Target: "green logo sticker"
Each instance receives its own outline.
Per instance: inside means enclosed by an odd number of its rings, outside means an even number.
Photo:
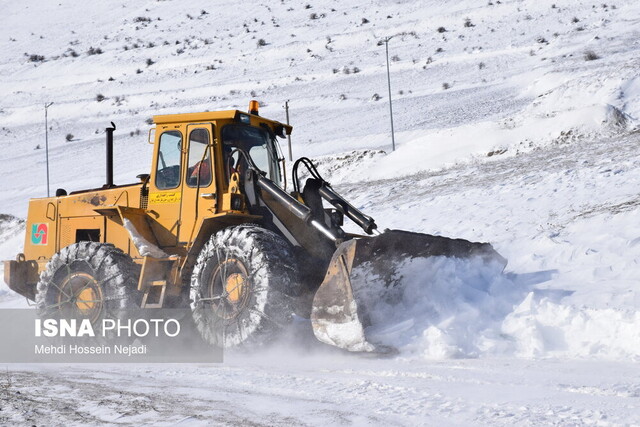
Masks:
[[[48,245],[48,224],[44,223],[39,224],[32,224],[31,239],[31,243],[35,245]]]

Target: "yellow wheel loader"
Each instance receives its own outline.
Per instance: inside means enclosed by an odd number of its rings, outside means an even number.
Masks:
[[[367,339],[368,307],[357,300],[351,282],[353,269],[368,264],[377,276],[389,278],[389,286],[393,286],[394,269],[400,259],[437,256],[465,258],[477,256],[504,266],[507,262],[488,244],[402,231],[378,231],[375,221],[345,200],[320,175],[309,159],[301,158],[292,167],[293,192],[285,191],[284,162],[276,139],[291,134],[292,127],[260,116],[257,101],[251,101],[248,113],[237,110],[153,116],[155,125],[149,132],[149,142],[155,144],[151,173],[138,175],[139,182],[126,185],[113,185],[113,125],[106,129],[107,163],[106,184],[100,188],[69,192],[59,189],[54,197],[30,200],[24,249],[15,260],[5,262],[5,280],[11,289],[35,302],[41,317],[57,313],[89,319],[95,324],[120,310],[136,307],[146,309],[174,307],[191,309],[193,320],[204,341],[226,347],[265,342],[293,319],[294,313],[310,319],[317,339],[353,351],[380,351],[380,345]],[[342,227],[345,216],[363,229],[363,235],[346,233]],[[301,184],[301,169],[307,179]]]

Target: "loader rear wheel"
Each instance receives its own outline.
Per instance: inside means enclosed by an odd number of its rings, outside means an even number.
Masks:
[[[232,347],[240,345],[258,345],[265,342],[292,320],[295,289],[297,280],[294,256],[288,243],[274,233],[254,225],[241,225],[222,230],[212,236],[200,252],[192,275],[191,286],[191,303],[194,322],[204,340],[213,345],[223,347]]]
[[[113,245],[93,242],[79,242],[66,247],[51,258],[37,285],[35,300],[39,316],[43,318],[89,319],[96,332],[100,330],[103,319],[116,319],[122,317],[124,310],[139,307],[139,297],[137,296],[134,264],[131,258]]]

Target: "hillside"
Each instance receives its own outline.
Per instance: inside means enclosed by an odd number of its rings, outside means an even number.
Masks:
[[[263,114],[284,121],[283,103],[290,99],[294,155],[314,156],[363,149],[390,148],[384,45],[379,43],[390,36],[391,70],[398,152],[381,163],[381,173],[389,177],[399,161],[405,173],[436,168],[446,163],[506,150],[507,155],[556,142],[570,141],[635,128],[639,112],[636,47],[638,6],[632,2],[604,6],[578,1],[566,6],[547,1],[490,2],[480,7],[460,2],[454,7],[433,2],[351,2],[348,7],[337,2],[257,4],[191,1],[179,7],[172,1],[142,2],[135,4],[100,1],[89,6],[71,0],[53,4],[25,3],[6,5],[8,19],[1,32],[8,43],[0,58],[0,90],[2,94],[0,146],[5,154],[1,178],[12,185],[0,190],[5,212],[25,216],[25,196],[45,195],[44,151],[43,125],[44,103],[50,102],[51,187],[81,188],[102,183],[103,130],[111,120],[117,124],[116,176],[120,182],[131,182],[137,173],[149,169],[151,147],[145,144],[149,117],[158,114],[237,108],[245,109],[251,97],[261,100]],[[73,168],[68,167],[70,152],[74,157]]]

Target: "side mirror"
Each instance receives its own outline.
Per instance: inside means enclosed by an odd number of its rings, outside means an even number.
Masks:
[[[282,125],[276,125],[274,129],[274,131],[275,135],[281,138],[285,138],[286,136],[286,131],[284,126]]]

